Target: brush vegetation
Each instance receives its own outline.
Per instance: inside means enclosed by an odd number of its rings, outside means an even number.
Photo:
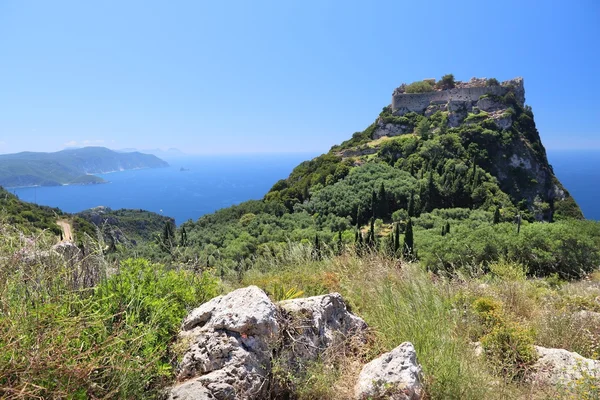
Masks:
[[[276,182],[264,198],[226,208],[176,227],[172,220],[135,210],[93,210],[76,217],[21,202],[5,191],[0,192],[0,397],[12,399],[39,398],[160,398],[162,389],[172,383],[181,349],[175,338],[182,319],[191,309],[217,295],[250,284],[258,285],[276,300],[338,292],[344,296],[350,309],[368,322],[371,332],[369,342],[330,351],[300,371],[289,371],[275,359],[272,383],[296,399],[349,399],[362,364],[408,340],[413,343],[423,368],[426,399],[492,399],[599,398],[598,383],[585,376],[572,387],[543,387],[529,378],[536,355],[533,345],[562,348],[597,360],[600,355],[600,329],[589,312],[600,312],[600,223],[583,220],[578,206],[553,175],[529,108],[521,106],[510,93],[494,100],[505,106],[512,125],[502,130],[488,113],[473,113],[461,126],[449,127],[447,113],[394,115],[386,106],[375,122],[326,154],[300,164],[287,179]],[[373,137],[380,123],[402,126],[406,134],[390,138]],[[72,223],[76,243],[62,243],[57,218]],[[547,173],[544,183],[523,162],[518,165],[508,159],[507,154],[517,154]],[[450,87],[455,80],[448,74],[436,85]],[[561,201],[548,197],[552,187],[565,195]],[[419,82],[416,92],[431,90]]]

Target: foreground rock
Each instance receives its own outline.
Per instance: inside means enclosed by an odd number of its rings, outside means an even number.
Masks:
[[[583,377],[587,377],[591,379],[600,379],[600,361],[585,358],[576,353],[561,349],[543,348],[545,347],[535,346],[539,358],[534,365],[531,377],[532,382],[536,384],[549,386],[556,385],[569,385]]]
[[[189,344],[179,369],[178,379],[180,383],[170,389],[168,395],[172,400],[237,399],[266,399],[270,390],[269,376],[273,355],[293,369],[307,361],[316,360],[319,354],[348,337],[364,338],[365,322],[348,312],[341,296],[337,293],[303,299],[285,301],[276,306],[263,291],[253,285],[213,299],[194,310],[184,320],[180,337]]]
[[[359,376],[358,381],[355,387],[355,398],[358,400],[381,400],[385,399],[402,400],[417,400],[421,399],[422,393],[422,385],[420,381],[421,368],[417,361],[415,350],[411,342],[405,342],[391,351],[370,362],[364,366]]]

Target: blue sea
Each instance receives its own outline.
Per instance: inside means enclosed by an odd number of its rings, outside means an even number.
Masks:
[[[115,209],[121,208],[144,209],[172,217],[180,224],[190,219],[195,220],[204,214],[248,200],[262,198],[276,181],[287,177],[294,167],[303,161],[313,158],[317,154],[284,154],[280,155],[222,156],[191,157],[168,160],[171,166],[166,168],[125,171],[101,175],[110,183],[97,185],[25,188],[8,189],[23,200],[56,207],[71,213],[102,205]],[[600,208],[596,202],[600,197],[600,151],[564,151],[548,151],[549,162],[553,165],[555,173],[581,207],[586,218],[600,220]]]
[[[600,220],[600,205],[598,201],[600,198],[600,150],[547,150],[549,162],[553,167],[555,174],[579,205],[587,219]]]
[[[110,183],[105,184],[47,187],[13,188],[8,189],[24,201],[56,207],[66,212],[73,213],[98,206],[105,206],[115,209],[123,208],[147,210],[175,218],[177,225],[190,219],[195,220],[207,213],[252,199],[261,199],[277,180],[286,178],[295,166],[304,160],[311,159],[318,154],[292,154],[266,155],[202,156],[167,159],[171,167],[164,168],[132,170],[99,175]]]

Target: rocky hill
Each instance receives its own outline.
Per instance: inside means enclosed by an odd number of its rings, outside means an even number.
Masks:
[[[166,162],[153,155],[136,152],[124,153],[117,152],[101,147],[87,147],[78,149],[70,149],[51,153],[25,152],[0,155],[0,186],[8,187],[31,186],[54,186],[68,184],[82,184],[103,183],[103,179],[94,175],[111,172],[134,169],[164,167],[169,166]]]
[[[309,200],[312,193],[320,192],[323,187],[333,186],[344,179],[351,169],[362,168],[369,164],[381,162],[409,174],[405,177],[417,185],[409,193],[393,198],[388,208],[390,212],[407,206],[411,197],[416,204],[415,215],[438,208],[467,207],[489,210],[500,208],[504,218],[509,219],[519,213],[529,220],[552,220],[567,217],[582,218],[581,211],[553,173],[534,121],[532,108],[525,104],[525,91],[522,77],[500,83],[494,79],[472,79],[468,82],[455,82],[451,76],[447,82],[426,80],[409,85],[403,84],[393,92],[391,105],[385,107],[373,124],[363,131],[355,133],[350,140],[332,148],[330,152],[296,168],[287,180],[279,181],[265,198],[283,200],[291,211],[295,204]],[[361,207],[365,215],[358,216],[368,218],[368,204],[352,204],[354,213]]]

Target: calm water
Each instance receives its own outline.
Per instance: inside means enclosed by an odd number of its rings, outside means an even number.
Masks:
[[[179,224],[189,219],[195,220],[204,214],[251,199],[260,199],[277,180],[287,177],[291,170],[302,161],[313,158],[315,154],[288,154],[286,155],[230,156],[194,158],[168,160],[172,166],[168,168],[127,171],[101,175],[111,183],[100,185],[28,188],[9,189],[23,200],[40,204],[58,207],[67,212],[77,212],[100,205],[107,206],[114,209],[123,208],[143,209],[174,217]],[[600,151],[548,151],[549,160],[557,176],[574,197],[588,219],[600,220],[600,208],[597,201],[600,197]],[[182,166],[190,171],[180,172]]]
[[[600,205],[598,201],[600,198],[600,150],[562,150],[560,151],[548,151],[549,162],[553,166],[555,174],[578,203],[584,214],[587,219],[600,220]]]
[[[100,175],[110,183],[97,185],[25,188],[8,189],[25,201],[56,207],[71,213],[77,212],[101,205],[116,209],[122,208],[143,209],[174,217],[179,225],[189,219],[195,220],[204,214],[248,200],[262,198],[276,181],[287,177],[294,167],[304,160],[313,158],[316,154],[288,154],[284,155],[224,156],[185,158],[169,160],[171,167],[165,168],[126,171]],[[180,172],[181,167],[189,170]]]

